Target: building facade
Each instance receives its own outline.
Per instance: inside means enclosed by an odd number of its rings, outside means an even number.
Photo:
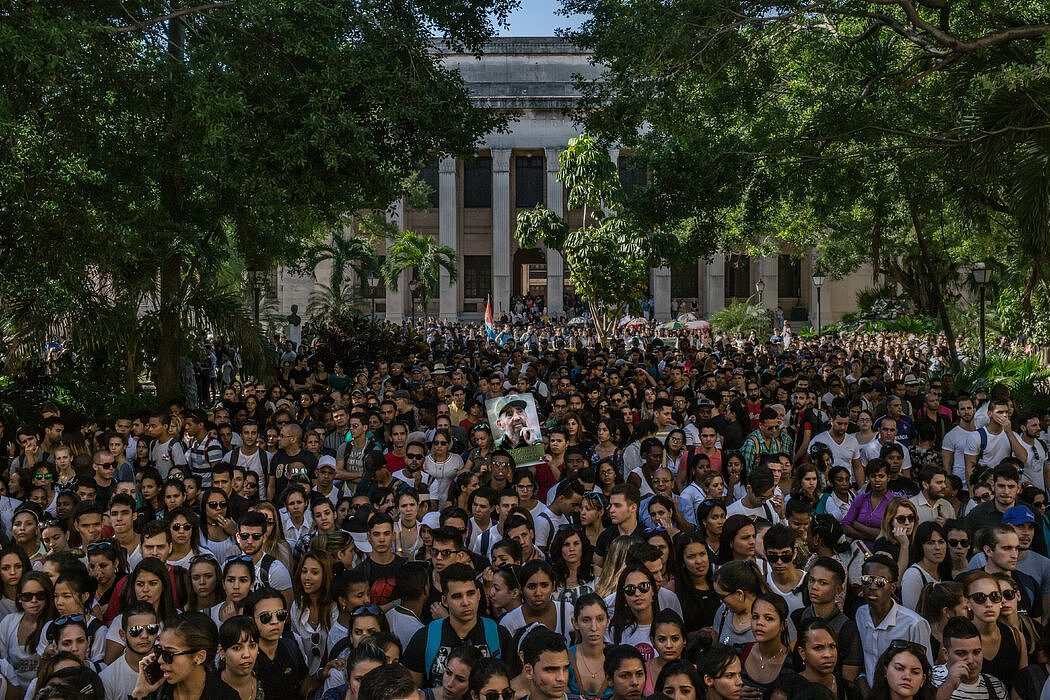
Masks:
[[[445,158],[422,169],[422,177],[433,189],[429,207],[417,209],[398,201],[387,214],[399,227],[426,234],[457,251],[458,279],[453,283],[443,270],[439,293],[425,313],[445,319],[481,319],[489,294],[497,315],[515,295],[529,293],[544,299],[551,315],[560,315],[575,296],[565,277],[562,258],[555,250],[520,250],[513,236],[517,212],[540,204],[567,218],[570,227],[581,225],[580,211],[565,211],[565,191],[557,179],[559,154],[580,130],[570,115],[579,95],[573,85],[573,75],[597,76],[601,69],[589,63],[589,55],[562,38],[494,38],[480,59],[464,54],[446,55],[445,64],[460,71],[478,105],[514,114],[507,133],[489,133],[472,158]],[[688,309],[707,316],[735,299],[755,298],[772,310],[780,306],[788,319],[816,324],[816,289],[812,282],[814,256],[783,255],[753,259],[737,255],[717,255],[708,260],[687,261],[679,267],[652,270],[651,289],[656,319],[665,320]],[[826,324],[855,309],[856,290],[870,284],[870,270],[861,270],[847,279],[826,282],[821,291],[820,316]],[[407,272],[395,290],[377,290],[376,311],[395,323],[422,311],[410,296]],[[312,277],[295,277],[282,268],[277,275],[277,296],[282,314],[296,303],[302,314],[314,282]],[[629,155],[614,147],[609,153],[625,181],[645,175],[632,169]],[[325,279],[321,269],[315,272],[316,279]]]

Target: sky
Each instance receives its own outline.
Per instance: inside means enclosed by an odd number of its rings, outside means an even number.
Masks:
[[[509,17],[509,29],[500,28],[498,33],[502,36],[522,37],[527,36],[554,36],[557,28],[576,28],[580,22],[580,16],[566,17],[555,13],[561,6],[560,0],[521,0],[520,6]]]

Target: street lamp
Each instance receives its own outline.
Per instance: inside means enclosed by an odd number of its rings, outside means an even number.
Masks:
[[[367,281],[370,290],[371,304],[371,312],[372,320],[375,321],[375,296],[379,283],[378,275],[372,274],[367,277]]]
[[[416,279],[412,279],[409,283],[410,295],[411,299],[410,301],[412,309],[412,321],[414,327],[416,323],[416,310],[415,306],[418,287],[418,283]]]
[[[261,293],[267,282],[268,274],[266,271],[258,270],[245,270],[243,274],[244,280],[252,291],[254,305],[253,309],[254,313],[253,317],[256,328],[258,329],[260,324],[260,311]]]
[[[990,281],[991,271],[984,262],[978,261],[971,264],[971,273],[975,283],[978,285],[980,314],[979,319],[980,349],[980,356],[982,364],[985,360],[986,356],[985,310],[985,286]]]
[[[818,266],[812,275],[812,281],[816,291],[817,315],[816,313],[817,327],[817,335],[819,336],[822,330],[821,307],[821,288],[826,279],[826,275]]]
[[[758,299],[760,306],[763,302],[764,292],[766,284],[763,279],[759,278],[755,285],[755,288],[758,295]]]

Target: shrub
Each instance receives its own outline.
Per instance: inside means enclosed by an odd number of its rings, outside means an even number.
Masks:
[[[754,331],[759,337],[768,337],[772,330],[772,320],[764,307],[749,301],[736,301],[711,315],[709,319],[714,329],[723,333],[738,335],[747,335]]]

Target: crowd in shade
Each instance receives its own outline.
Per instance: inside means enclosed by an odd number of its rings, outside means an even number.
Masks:
[[[489,339],[478,326],[448,323],[431,326],[419,351],[393,362],[360,356],[327,367],[309,347],[284,346],[272,377],[224,376],[208,406],[163,402],[154,410],[77,420],[53,405],[3,426],[0,445],[8,469],[0,502],[0,688],[5,698],[423,700],[694,700],[825,699],[1050,700],[1050,560],[1047,556],[1048,417],[1042,407],[1019,405],[1003,385],[958,386],[943,338],[873,334],[783,342],[680,334],[677,340],[621,337],[605,345],[570,327],[506,327]]]

